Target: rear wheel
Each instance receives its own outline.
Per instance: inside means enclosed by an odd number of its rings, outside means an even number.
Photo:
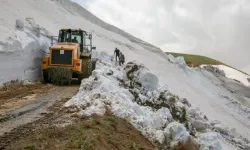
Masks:
[[[82,79],[83,81],[84,75],[83,74],[79,74],[78,77],[78,83],[81,84]]]

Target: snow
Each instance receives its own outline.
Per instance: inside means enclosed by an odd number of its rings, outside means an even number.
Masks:
[[[199,115],[199,110],[200,112],[199,108],[195,107],[191,107],[188,109],[188,113],[193,116],[195,116]]]
[[[185,143],[188,139],[189,135],[190,136],[188,132],[187,132],[185,127],[181,124],[177,122],[173,122],[169,124],[168,124],[167,128],[164,131],[165,136],[169,138],[169,139],[171,138],[175,141],[182,141],[180,142]]]
[[[169,110],[167,108],[163,108],[156,111],[153,111],[151,108],[138,105],[138,104],[132,101],[133,95],[126,89],[124,89],[119,86],[119,82],[115,78],[110,76],[106,74],[112,68],[105,65],[97,61],[97,68],[94,72],[94,75],[87,79],[83,80],[80,89],[79,93],[64,105],[66,107],[72,107],[77,106],[75,107],[86,108],[78,114],[89,116],[94,113],[101,115],[105,114],[106,106],[107,106],[112,108],[112,112],[116,115],[123,118],[127,118],[131,120],[137,128],[143,128],[145,129],[144,133],[149,132],[156,140],[162,143],[164,140],[163,131],[159,132],[159,130],[169,121],[167,120],[172,118]],[[114,76],[119,76],[116,71]],[[122,72],[120,72],[121,77]]]
[[[127,76],[131,78],[142,85],[145,89],[152,90],[156,90],[158,87],[158,77],[150,72],[148,68],[147,68],[142,64],[140,64],[137,66],[132,63],[131,64],[127,64],[125,70],[124,68],[124,73],[123,73],[125,78],[127,78]],[[129,71],[137,68],[138,67],[139,67],[138,71],[137,71],[130,73],[129,72]]]
[[[135,127],[145,136],[154,143],[159,143],[163,145],[169,145],[176,146],[175,142],[185,143],[191,136],[189,132],[193,132],[192,128],[187,128],[182,124],[177,121],[182,118],[184,112],[188,113],[187,117],[189,118],[186,123],[189,124],[198,130],[208,129],[218,131],[217,133],[228,134],[229,130],[221,130],[217,127],[223,126],[215,121],[214,128],[211,128],[208,121],[203,117],[203,113],[196,107],[189,106],[187,100],[177,97],[171,93],[164,87],[158,87],[153,90],[145,88],[139,78],[144,71],[151,72],[144,65],[136,61],[128,62],[125,67],[116,66],[111,61],[111,56],[104,56],[105,60],[100,59],[97,63],[97,69],[93,71],[93,75],[89,78],[83,80],[78,93],[70,100],[64,104],[64,107],[71,109],[81,109],[77,114],[80,115],[89,116],[93,114],[104,115],[107,109],[110,109],[113,114],[129,121]],[[211,147],[215,149],[222,149],[219,138],[215,137],[213,133],[200,133],[196,131],[199,136],[196,140],[202,145],[202,150]],[[241,146],[246,142],[242,140]]]
[[[245,85],[245,86],[249,86],[250,88],[250,82],[246,79],[250,78],[250,76],[246,74],[232,68],[224,65],[211,65],[214,67],[220,68],[219,69],[224,71],[226,76],[227,77],[231,79],[234,79],[239,81]],[[202,67],[204,66],[203,64]]]
[[[203,130],[207,128],[208,126],[209,125],[205,122],[198,120],[196,120],[192,122],[193,127],[194,127],[199,130]]]
[[[185,63],[182,57],[175,58],[170,55],[166,55],[159,49],[152,47],[112,26],[106,24],[77,5],[71,3],[67,0],[51,1],[50,0],[40,1],[27,0],[25,1],[7,0],[9,1],[1,1],[0,18],[0,30],[1,34],[0,39],[0,84],[7,81],[15,79],[31,79],[41,77],[41,58],[45,56],[50,44],[49,35],[57,35],[60,28],[80,28],[93,33],[93,46],[97,47],[94,58],[99,59],[97,66],[97,70],[93,72],[93,76],[88,79],[83,80],[78,94],[71,100],[67,102],[67,106],[75,105],[83,108],[79,115],[89,115],[93,113],[103,114],[107,106],[112,109],[113,113],[118,116],[129,119],[145,136],[150,135],[149,137],[154,141],[163,142],[165,137],[162,126],[168,123],[173,117],[170,110],[165,108],[154,110],[148,106],[142,106],[137,103],[145,104],[148,103],[156,105],[165,103],[158,100],[160,94],[159,89],[167,90],[169,92],[182,98],[173,106],[179,110],[184,106],[187,110],[189,116],[193,116],[193,121],[197,120],[207,123],[206,118],[210,121],[218,120],[222,126],[226,126],[229,130],[236,129],[234,135],[244,140],[243,146],[249,143],[243,139],[250,139],[249,113],[248,108],[249,94],[249,89],[238,90],[230,85],[232,81],[222,77],[219,77],[203,69],[197,69],[189,68]],[[135,80],[141,83],[143,87],[149,91],[143,94],[137,87],[131,91],[135,94],[138,94],[138,103],[131,101],[135,97],[128,89],[120,87],[120,82],[116,79],[124,79],[123,67],[114,67],[110,60],[116,46],[126,57],[126,63],[135,60],[145,67],[140,76],[136,76]],[[221,67],[228,78],[234,78],[244,84],[249,86],[245,75],[225,67]],[[236,143],[229,147],[223,147],[227,145],[232,137],[230,134],[219,137],[222,144],[223,149],[233,149],[238,147]],[[15,28],[15,23],[18,18],[24,23],[24,30],[19,30]],[[170,100],[173,95],[168,95],[166,99]],[[216,130],[209,127],[209,130]],[[39,28],[40,34],[37,31]],[[193,108],[190,108],[191,103]],[[236,86],[243,88],[239,85]]]
[[[208,148],[214,150],[218,150],[222,149],[222,147],[219,141],[218,135],[219,137],[218,133],[214,132],[210,132],[208,133],[203,133],[199,135],[199,137],[201,144],[201,150],[207,150],[206,146],[207,147],[210,147]]]

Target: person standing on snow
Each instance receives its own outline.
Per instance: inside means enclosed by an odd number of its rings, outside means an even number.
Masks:
[[[125,60],[125,56],[121,53],[120,52],[119,60],[119,64],[120,66],[124,64]]]
[[[116,48],[114,52],[115,58],[117,63],[117,57],[119,60],[120,50]]]

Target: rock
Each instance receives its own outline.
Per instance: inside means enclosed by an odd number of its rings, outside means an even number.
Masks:
[[[19,19],[17,19],[16,22],[16,28],[21,29],[25,28],[24,27],[24,23]]]
[[[208,126],[208,124],[199,120],[195,120],[195,122],[194,120],[192,124],[193,126],[193,127],[199,130],[205,130]]]

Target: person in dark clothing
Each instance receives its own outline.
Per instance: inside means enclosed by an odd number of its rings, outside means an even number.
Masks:
[[[119,64],[120,66],[124,64],[125,60],[125,56],[121,53],[120,52],[119,60]]]
[[[117,57],[119,60],[120,50],[116,48],[114,52],[115,58],[117,63]]]
[[[74,43],[78,43],[78,41],[76,37],[73,37],[75,38],[71,41]]]

